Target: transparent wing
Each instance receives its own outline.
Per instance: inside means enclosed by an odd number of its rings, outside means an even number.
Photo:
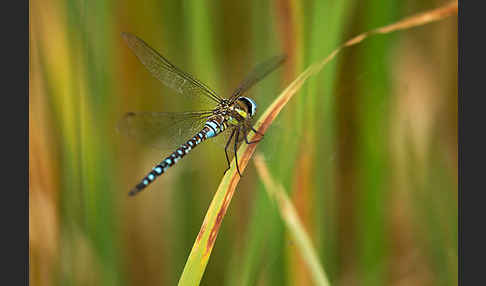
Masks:
[[[231,103],[242,94],[252,87],[255,84],[266,76],[282,64],[286,60],[286,55],[279,55],[281,56],[276,56],[269,59],[261,63],[254,67],[254,68],[245,78],[240,84],[238,88],[235,90],[230,98]]]
[[[208,117],[212,114],[210,111],[202,111],[200,112],[128,112],[119,122],[117,128],[119,132],[135,140],[141,144],[149,146],[161,150],[168,150],[177,148],[201,130]]]
[[[197,79],[179,69],[171,63],[141,39],[134,35],[127,33],[122,33],[122,35],[128,45],[151,74],[166,86],[181,94],[189,96],[202,97],[210,100],[219,103],[221,99],[217,94]]]

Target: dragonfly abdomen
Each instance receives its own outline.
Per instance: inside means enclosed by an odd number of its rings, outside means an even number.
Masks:
[[[211,120],[208,120],[202,130],[184,144],[174,151],[171,155],[167,157],[154,167],[151,172],[146,175],[129,193],[130,197],[136,194],[144,189],[150,184],[159,176],[166,172],[167,169],[174,165],[190,151],[203,141],[217,135],[221,132],[225,130],[226,124],[223,117],[219,117]]]
[[[223,116],[218,116],[206,122],[204,127],[202,131],[205,131],[205,135],[206,139],[208,139],[217,135],[226,129],[226,123]]]

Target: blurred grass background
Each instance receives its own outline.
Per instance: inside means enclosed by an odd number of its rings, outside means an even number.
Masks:
[[[359,33],[393,22],[406,16],[440,6],[446,1],[318,1],[75,1],[30,1],[30,46],[29,157],[30,281],[31,285],[172,285],[177,283],[212,196],[226,167],[223,151],[218,144],[205,143],[136,198],[128,198],[127,192],[164,154],[128,140],[115,132],[116,121],[127,111],[179,111],[199,108],[154,80],[124,43],[119,33],[124,31],[136,34],[182,69],[194,75],[222,95],[228,95],[255,64],[273,55],[286,53],[289,59],[284,66],[250,91],[249,95],[258,101],[260,114],[285,86],[310,64],[326,56],[343,41]],[[440,22],[389,35],[377,36],[345,51],[306,84],[295,98],[289,103],[258,148],[264,155],[273,175],[287,189],[312,240],[332,285],[456,285],[457,278],[457,17]],[[247,169],[225,219],[201,285],[311,285],[310,276],[285,228],[274,203],[269,200],[253,167]]]

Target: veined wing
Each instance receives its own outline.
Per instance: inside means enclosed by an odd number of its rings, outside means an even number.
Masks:
[[[136,36],[129,33],[122,33],[122,35],[128,45],[152,75],[168,87],[180,94],[194,96],[203,96],[208,98],[219,104],[221,99],[217,94],[204,84],[187,73],[184,72],[176,67],[141,39]]]
[[[232,102],[242,94],[251,88],[255,84],[262,79],[271,72],[281,65],[286,59],[286,55],[279,55],[281,56],[276,56],[269,59],[261,63],[254,67],[254,68],[245,78],[240,84],[238,88],[235,90],[230,98],[230,102]]]
[[[198,112],[130,112],[125,114],[118,124],[117,129],[120,133],[132,138],[138,142],[158,149],[165,150],[173,149],[178,147],[193,136],[202,129],[207,119],[213,113],[210,111],[200,111]]]

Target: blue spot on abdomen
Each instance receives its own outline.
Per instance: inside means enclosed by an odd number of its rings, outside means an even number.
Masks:
[[[208,129],[210,130],[206,133],[206,139],[213,137],[215,134],[215,133],[212,129]]]

